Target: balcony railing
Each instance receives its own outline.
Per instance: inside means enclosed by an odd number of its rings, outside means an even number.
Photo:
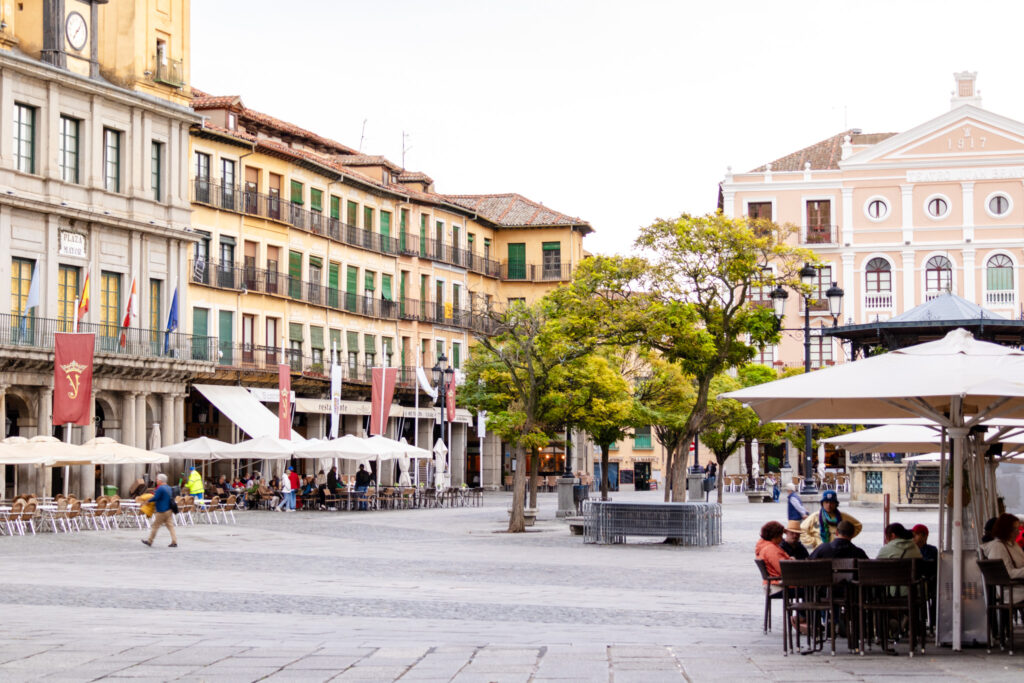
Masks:
[[[560,262],[541,264],[510,263],[506,262],[501,264],[500,276],[502,280],[509,281],[544,282],[562,282],[572,280],[572,265],[567,262]]]
[[[824,225],[818,226],[807,226],[806,231],[805,244],[836,244],[837,226]]]
[[[215,344],[217,348],[216,362],[218,369],[228,369],[244,371],[276,373],[279,365],[283,362],[288,364],[294,373],[309,377],[328,380],[330,369],[330,350],[323,350],[317,355],[303,353],[289,348],[282,353],[281,348],[226,342]],[[342,352],[342,382],[370,384],[372,364],[348,362]],[[398,366],[398,381],[400,386],[411,387],[415,384],[415,366]],[[387,359],[378,357],[380,363],[388,363]]]
[[[1013,290],[995,290],[985,292],[985,301],[987,306],[1015,306],[1016,302],[1016,292]]]
[[[124,328],[114,324],[79,323],[79,333],[95,333],[95,353],[101,353],[133,357],[181,360],[213,361],[215,356],[216,338],[132,327]],[[54,349],[54,333],[73,331],[72,321],[66,320],[0,314],[0,346],[13,346],[43,350]]]
[[[235,186],[226,186],[203,178],[193,178],[193,202],[210,206],[218,209],[262,217],[286,223],[298,229],[329,238],[337,242],[382,254],[419,256],[466,268],[471,271],[495,278],[499,276],[500,266],[498,262],[466,250],[438,243],[432,239],[419,240],[419,236],[406,233],[393,237],[366,230],[327,216],[322,212],[307,210],[300,204],[284,200],[276,195],[268,195]]]
[[[489,335],[496,325],[477,299],[472,310],[453,306],[449,304],[414,299],[399,296],[397,300],[388,300],[374,295],[358,294],[291,277],[285,273],[246,266],[239,267],[232,262],[190,261],[191,282],[219,288],[280,296],[335,310],[383,320],[414,320],[463,328]]]
[[[864,295],[864,306],[865,310],[888,310],[892,309],[893,303],[893,296],[891,292],[870,292]]]
[[[153,76],[153,81],[174,87],[181,87],[185,84],[183,64],[183,60],[162,58],[158,55],[154,55],[154,61],[156,65],[156,69]]]

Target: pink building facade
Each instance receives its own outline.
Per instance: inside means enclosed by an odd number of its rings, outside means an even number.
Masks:
[[[848,360],[848,353],[840,344],[814,334],[812,329],[833,324],[824,294],[835,281],[845,292],[840,324],[856,324],[888,319],[948,290],[1009,319],[1021,316],[1020,268],[1024,252],[1024,124],[982,109],[974,72],[956,73],[950,111],[903,133],[866,133],[853,128],[746,173],[728,173],[721,184],[720,205],[726,215],[767,217],[799,227],[799,243],[815,251],[824,267],[819,271],[819,301],[811,303],[812,363],[815,367]],[[765,350],[760,362],[785,366],[803,364],[803,330],[785,333],[780,345]],[[802,297],[789,296],[784,328],[803,327],[804,305]]]

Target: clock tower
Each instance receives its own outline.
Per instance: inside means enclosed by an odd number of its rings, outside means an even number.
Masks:
[[[41,52],[41,60],[87,77],[96,77],[99,73],[98,51],[99,47],[97,33],[99,5],[106,4],[109,0],[43,0],[43,48]]]

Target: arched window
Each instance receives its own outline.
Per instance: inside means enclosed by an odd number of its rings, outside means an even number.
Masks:
[[[988,259],[986,267],[986,282],[988,291],[1001,291],[1012,290],[1014,285],[1013,278],[1013,264],[1010,258],[1004,254],[997,254]]]
[[[870,259],[866,266],[866,291],[870,293],[891,292],[891,266],[888,261],[879,257]]]
[[[943,256],[933,256],[926,264],[926,291],[931,292],[944,292],[951,291],[952,287],[952,265],[949,259]]]

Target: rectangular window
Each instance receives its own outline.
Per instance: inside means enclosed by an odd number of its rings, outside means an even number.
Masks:
[[[244,204],[243,211],[250,214],[259,214],[259,205],[260,169],[249,166],[244,168],[245,177],[243,198]]]
[[[323,210],[322,202],[323,198],[323,193],[321,190],[310,188],[310,210],[321,214]]]
[[[195,307],[193,309],[192,333],[194,338],[193,343],[193,359],[200,360],[210,360],[209,355],[208,333],[209,313],[208,309]]]
[[[267,245],[266,266],[267,273],[266,280],[266,292],[269,294],[278,294],[279,264],[280,247]]]
[[[508,248],[507,279],[512,280],[522,280],[526,279],[525,243],[509,243]]]
[[[429,215],[421,215],[420,228],[420,256],[426,256],[427,252],[427,236],[429,220]]]
[[[556,280],[561,279],[561,261],[560,242],[544,242],[542,245],[542,271],[544,280]]]
[[[160,339],[160,331],[163,327],[165,321],[162,320],[161,299],[162,301],[162,281],[157,279],[150,279],[149,304],[149,313],[150,343],[159,343]]]
[[[467,250],[472,254],[475,248],[475,233],[467,233]]]
[[[392,276],[389,274],[381,274],[381,281],[382,299],[386,301],[393,301],[392,280]]]
[[[807,243],[831,243],[831,200],[810,200],[806,202],[807,220]]]
[[[364,350],[365,364],[368,369],[376,365],[376,339],[375,335],[368,334],[364,334]]]
[[[35,173],[36,123],[36,108],[16,103],[14,107],[14,118],[13,122],[14,134],[14,144],[13,148],[15,159],[15,166],[17,170],[27,173]]]
[[[162,195],[163,145],[159,142],[153,141],[151,144],[151,189],[153,200],[159,202],[163,199]]]
[[[374,209],[371,207],[364,207],[363,214],[363,229],[368,232],[373,232],[375,228],[374,223]]]
[[[348,361],[348,367],[350,374],[354,375],[357,371],[358,367],[359,341],[359,337],[358,332],[348,331],[346,334],[346,340],[347,344],[346,349]]]
[[[810,351],[811,355],[811,364],[812,368],[817,369],[829,364],[833,361],[832,352],[832,339],[829,337],[823,337],[819,335],[811,337]]]
[[[452,342],[452,355],[451,364],[452,368],[457,370],[461,369],[461,344],[458,342]]]
[[[111,338],[116,337],[120,323],[121,304],[120,295],[121,274],[103,271],[101,275],[100,320],[102,327],[102,336]]]
[[[768,366],[770,367],[774,365],[774,346],[768,345],[762,349],[757,351],[755,356],[753,362]]]
[[[104,171],[104,187],[109,192],[121,192],[121,147],[122,133],[109,128],[104,128],[103,132],[104,138],[104,153],[103,157]]]
[[[308,282],[308,301],[318,304],[321,303],[322,264],[322,258],[310,256],[309,259],[307,280]]]
[[[290,200],[293,204],[302,205],[304,202],[304,187],[302,183],[292,180],[290,185],[291,189]]]
[[[333,308],[339,308],[339,303],[340,269],[340,264],[334,262],[330,262],[328,276],[328,305]]]
[[[443,246],[444,248],[444,222],[440,221],[435,221],[435,234],[434,232],[435,247],[433,257],[437,259],[443,259],[444,255]]]
[[[289,251],[289,296],[294,299],[301,299],[302,265],[302,256],[301,252]]]
[[[265,323],[265,344],[270,353],[274,353],[276,358],[276,351],[281,343],[278,329],[279,323],[279,319],[270,317],[267,317]]]
[[[383,210],[380,213],[380,223],[381,245],[382,249],[386,254],[390,248],[391,213]]]
[[[749,218],[754,219],[772,220],[772,202],[750,202],[747,206],[747,214]]]
[[[883,473],[880,471],[869,471],[864,471],[865,481],[865,493],[874,494],[880,494],[884,493],[883,488]]]
[[[340,209],[341,201],[339,197],[331,195],[330,200],[330,217],[335,220],[340,220]]]
[[[483,256],[485,259],[489,259],[491,254],[491,245],[492,243],[490,238],[484,238],[484,247]]]
[[[364,273],[364,293],[366,297],[371,298],[374,294],[375,291],[376,273],[366,270]]]
[[[633,448],[636,450],[649,450],[653,448],[651,434],[651,426],[642,426],[634,428],[634,439]]]
[[[60,124],[58,146],[58,158],[62,181],[76,184],[80,182],[79,163],[80,137],[80,121],[66,116],[60,116]]]
[[[310,325],[310,334],[311,362],[315,365],[319,365],[318,371],[323,372],[324,350],[324,331],[322,327]]]
[[[351,312],[355,312],[357,303],[358,268],[354,266],[348,266],[346,270],[346,282],[345,305],[345,309]]]
[[[219,347],[219,355],[218,364],[224,366],[229,366],[233,365],[233,354],[234,350],[233,341],[233,321],[234,311],[229,311],[221,310],[218,317]]]
[[[401,251],[405,251],[407,247],[408,237],[407,235],[408,231],[408,227],[409,209],[400,209],[400,242],[399,247]]]
[[[383,357],[382,360],[384,367],[393,367],[393,340],[389,337],[382,337],[381,341],[382,345],[382,353]]]
[[[827,292],[830,288],[832,283],[832,267],[827,265],[817,269],[817,277],[814,284],[814,291],[812,298],[819,304],[827,304]]]
[[[26,314],[27,301],[35,262],[34,260],[14,257],[12,261],[12,297],[11,310],[15,315],[22,316]]]
[[[74,266],[60,265],[58,276],[58,316],[61,323],[59,331],[72,332],[75,310],[75,301],[79,295],[79,279],[80,269]]]
[[[425,368],[431,367],[433,364],[429,360],[429,339],[421,339],[420,360],[421,365]]]
[[[348,201],[346,204],[346,223],[353,227],[357,226],[358,204],[352,201]]]
[[[461,286],[457,283],[452,283],[452,305],[456,310],[460,308],[461,300]]]
[[[236,206],[235,197],[235,192],[237,180],[236,173],[236,161],[228,159],[222,159],[222,171],[221,175],[222,181],[221,193],[222,199],[221,207],[228,210],[235,210]]]
[[[211,155],[200,152],[195,152],[195,202],[210,204],[210,190]]]
[[[280,206],[282,186],[282,176],[278,174],[268,173],[268,214],[270,218],[277,220],[281,220],[281,210]]]

